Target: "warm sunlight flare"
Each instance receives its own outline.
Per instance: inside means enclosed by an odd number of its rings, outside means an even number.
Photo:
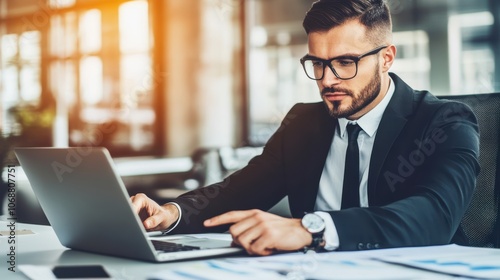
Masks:
[[[120,49],[121,52],[139,52],[148,51],[149,47],[149,39],[148,4],[146,1],[132,1],[120,5],[119,12]]]

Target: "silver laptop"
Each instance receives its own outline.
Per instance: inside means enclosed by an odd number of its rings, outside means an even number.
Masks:
[[[15,152],[35,194],[46,216],[62,245],[72,249],[136,259],[158,262],[207,257],[242,252],[243,248],[231,247],[231,238],[221,238],[217,235],[196,234],[190,235],[175,235],[164,237],[155,237],[146,232],[139,218],[133,211],[129,196],[121,179],[115,170],[113,161],[106,148],[82,147],[80,148],[16,148]]]

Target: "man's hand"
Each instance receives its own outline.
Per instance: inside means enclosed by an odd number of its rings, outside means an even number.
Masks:
[[[151,199],[144,194],[140,193],[130,197],[131,199],[134,211],[138,214],[146,230],[151,231],[157,231],[166,229],[178,219],[179,213],[177,207],[173,205],[165,205],[161,206]]]
[[[205,221],[204,225],[209,227],[233,223],[229,230],[235,243],[242,246],[249,254],[258,255],[269,255],[276,250],[281,250],[288,251],[301,249],[312,242],[312,236],[301,224],[301,220],[297,219],[285,218],[258,210],[249,210],[245,211],[232,211],[212,218]]]

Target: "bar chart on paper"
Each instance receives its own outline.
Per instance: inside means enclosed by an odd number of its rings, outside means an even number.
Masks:
[[[465,247],[454,245],[448,245],[454,250],[442,250],[441,253],[437,252],[432,252],[416,254],[400,254],[392,256],[388,255],[379,257],[377,259],[388,262],[447,274],[452,275],[461,276],[484,279],[500,279],[500,249]]]

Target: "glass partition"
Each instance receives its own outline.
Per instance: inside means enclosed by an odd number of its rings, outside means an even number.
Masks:
[[[413,88],[429,90],[436,95],[479,93],[500,91],[500,23],[500,1],[492,0],[479,0],[475,1],[457,0],[452,1],[438,0],[389,0],[394,26],[394,42],[398,50],[396,60],[391,71],[399,75]],[[310,0],[294,1],[292,6],[288,0],[246,0],[247,53],[249,124],[249,142],[255,145],[263,144],[277,128],[284,115],[297,102],[321,101],[314,81],[308,80],[303,72],[299,60],[307,51],[307,38],[302,28],[302,21],[306,11],[314,1]]]

